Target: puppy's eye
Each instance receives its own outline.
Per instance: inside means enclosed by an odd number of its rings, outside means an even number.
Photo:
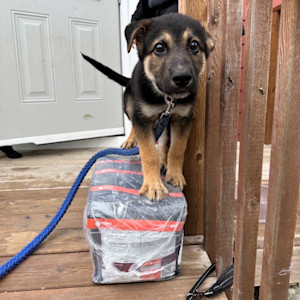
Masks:
[[[197,41],[193,40],[193,42],[192,40],[189,46],[190,50],[194,53],[197,53],[200,49],[199,43]]]
[[[167,50],[165,46],[161,43],[157,43],[154,48],[154,53],[159,55],[167,53]]]

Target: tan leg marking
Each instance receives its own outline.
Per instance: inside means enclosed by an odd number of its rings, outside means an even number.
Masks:
[[[190,125],[182,133],[181,131],[179,123],[175,122],[175,123],[171,124],[171,143],[168,155],[168,163],[166,177],[166,181],[170,183],[174,186],[178,186],[182,191],[186,183],[186,182],[182,172],[184,157],[184,155],[190,130]]]
[[[135,138],[134,128],[132,127],[130,134],[126,141],[122,143],[121,148],[126,149],[135,148],[137,145],[136,136]]]
[[[140,190],[140,194],[147,194],[148,198],[152,200],[160,200],[163,198],[164,194],[168,194],[168,190],[163,184],[160,176],[159,159],[158,152],[155,146],[154,136],[153,129],[149,130],[147,134],[146,133],[135,128],[135,131],[139,147],[142,164],[142,167],[144,178],[143,184]]]

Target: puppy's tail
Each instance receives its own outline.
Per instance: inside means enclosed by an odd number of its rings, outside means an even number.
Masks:
[[[130,80],[130,78],[125,77],[109,68],[97,61],[81,53],[84,59],[88,61],[90,63],[97,69],[111,79],[118,83],[122,86],[127,86],[127,85]]]

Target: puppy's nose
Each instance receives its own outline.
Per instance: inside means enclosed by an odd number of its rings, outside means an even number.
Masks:
[[[186,70],[179,70],[175,72],[174,72],[172,76],[172,79],[177,86],[183,87],[189,84],[192,78],[191,73]]]

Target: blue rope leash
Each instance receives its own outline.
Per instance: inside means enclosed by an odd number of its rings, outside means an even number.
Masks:
[[[139,150],[137,146],[136,148],[130,149],[123,149],[111,148],[100,151],[90,158],[90,159],[85,165],[77,177],[67,195],[59,210],[47,226],[26,246],[19,252],[0,267],[0,280],[4,277],[11,271],[27,258],[30,254],[34,252],[38,247],[47,237],[54,229],[57,225],[66,212],[72,201],[77,191],[86,175],[98,158],[109,155],[135,156],[139,154]],[[168,123],[168,117],[166,116],[161,118],[155,130],[156,142],[164,130]]]

